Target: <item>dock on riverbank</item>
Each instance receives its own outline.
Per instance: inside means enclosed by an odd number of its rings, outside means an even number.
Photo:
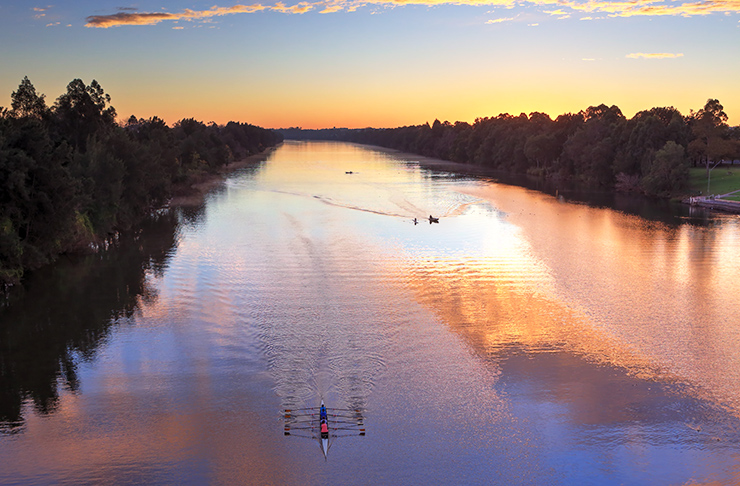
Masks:
[[[698,206],[716,210],[719,210],[736,214],[740,214],[740,202],[730,200],[718,199],[711,197],[692,197],[682,201],[693,206]]]

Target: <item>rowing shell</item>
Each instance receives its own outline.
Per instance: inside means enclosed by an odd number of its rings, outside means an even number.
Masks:
[[[327,438],[322,438],[321,440],[323,453],[325,457],[327,456],[328,452],[329,439]]]
[[[327,408],[322,399],[320,407],[312,407],[300,409],[284,409],[284,435],[290,435],[318,440],[325,459],[327,456],[331,441],[336,438],[351,436],[365,436],[364,418],[360,409],[349,409]]]

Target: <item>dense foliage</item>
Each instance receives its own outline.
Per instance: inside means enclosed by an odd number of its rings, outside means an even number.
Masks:
[[[183,119],[170,128],[160,118],[138,119],[133,116],[123,125],[116,124],[116,111],[110,104],[110,97],[94,79],[89,86],[79,79],[73,80],[52,107],[47,107],[44,95],[38,93],[26,76],[12,96],[10,109],[0,108],[0,284],[20,281],[25,269],[35,268],[52,260],[61,253],[85,245],[116,230],[129,228],[152,208],[166,201],[176,186],[218,169],[228,163],[259,152],[282,141],[280,133],[247,124],[231,122],[224,126],[208,125],[193,119]]]
[[[542,113],[514,116],[503,114],[493,118],[479,118],[472,124],[443,122],[389,129],[341,129],[303,130],[296,128],[280,130],[286,138],[305,139],[341,140],[381,146],[441,159],[514,173],[525,173],[555,180],[565,180],[664,197],[685,191],[688,180],[688,169],[691,164],[709,167],[718,161],[740,159],[740,129],[727,126],[727,117],[719,101],[709,99],[703,109],[684,117],[675,108],[656,108],[638,113],[628,120],[618,107],[602,105],[574,114],[559,115],[555,120]]]

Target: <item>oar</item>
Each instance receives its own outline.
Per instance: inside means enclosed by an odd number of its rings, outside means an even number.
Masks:
[[[365,431],[365,428],[359,428],[361,429],[354,428],[336,427],[331,430],[337,430],[354,431],[358,431],[362,433],[366,432]]]
[[[315,410],[317,410],[320,408],[318,407],[307,407],[305,408],[289,409],[285,409],[284,412],[287,413],[293,412],[296,411]]]

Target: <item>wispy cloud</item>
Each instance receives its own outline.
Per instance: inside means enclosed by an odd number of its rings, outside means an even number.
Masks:
[[[515,19],[512,17],[508,17],[510,18],[501,18],[489,20],[485,23],[488,24],[493,24],[502,23],[512,21]]]
[[[680,16],[687,17],[717,13],[740,13],[740,0],[700,0],[695,2],[679,3],[668,0],[637,0],[617,1],[601,0],[571,1],[565,0],[558,5],[582,12],[594,12],[605,13],[613,17],[652,16]],[[535,0],[539,3],[543,0]]]
[[[637,53],[631,53],[626,55],[627,58],[637,59],[641,58],[648,59],[666,59],[683,57],[683,53],[643,53],[639,52]]]
[[[600,15],[611,17],[654,16],[682,16],[687,17],[717,13],[732,14],[740,13],[740,0],[702,0],[680,3],[670,0],[321,0],[317,1],[302,1],[291,6],[280,1],[272,5],[255,4],[226,7],[215,6],[206,10],[196,10],[186,9],[180,12],[139,12],[131,8],[120,8],[118,12],[110,15],[95,15],[87,17],[86,27],[105,28],[124,25],[155,25],[165,21],[203,21],[227,15],[272,11],[290,14],[301,14],[311,11],[327,14],[343,11],[353,12],[364,6],[390,6],[421,5],[425,6],[450,5],[491,6],[511,8],[517,5],[534,5],[547,8],[543,13],[560,18],[566,18],[573,13],[590,14],[580,20],[594,20]],[[513,20],[510,18],[488,20],[487,25]],[[37,7],[33,9],[42,17],[47,8]]]
[[[345,7],[342,5],[333,5],[325,7],[322,11],[321,9],[320,13],[324,14],[328,13],[332,13],[344,10]]]
[[[260,4],[248,5],[237,5],[230,7],[221,7],[215,6],[210,9],[199,11],[188,9],[178,13],[160,12],[120,12],[108,15],[97,15],[87,17],[86,27],[107,28],[122,25],[155,25],[161,22],[169,20],[202,20],[220,16],[242,13],[252,13],[264,10],[268,8]],[[284,8],[280,2],[276,7],[280,6]]]
[[[302,2],[296,5],[290,6],[285,6],[282,2],[278,2],[272,7],[264,7],[266,8],[283,13],[287,13],[300,14],[305,13],[313,9],[314,5],[310,3],[306,2]]]

